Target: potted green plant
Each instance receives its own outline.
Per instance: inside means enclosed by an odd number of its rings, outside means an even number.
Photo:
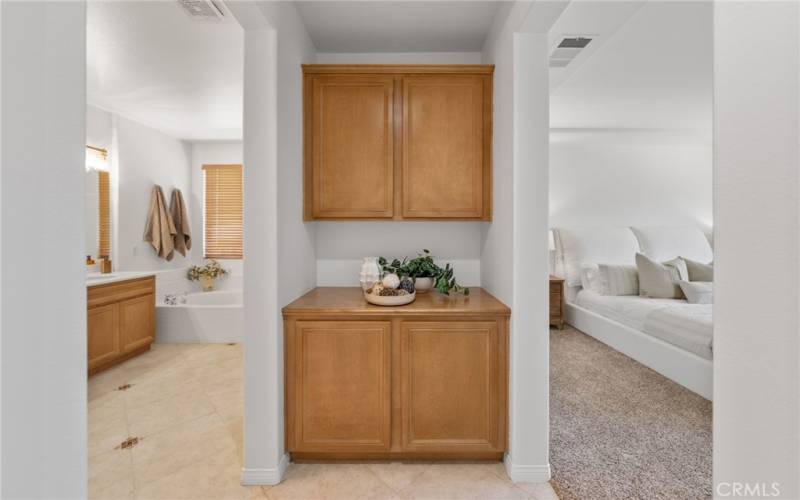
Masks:
[[[414,285],[417,293],[424,293],[435,287],[439,292],[447,295],[451,292],[469,295],[469,289],[457,284],[454,274],[454,269],[448,262],[444,268],[436,264],[432,255],[429,250],[423,248],[423,253],[412,259],[405,258],[402,260],[394,259],[390,262],[384,257],[379,257],[379,264],[384,274],[395,273],[400,278],[408,277],[414,280]]]
[[[192,281],[199,281],[204,291],[212,291],[215,287],[215,280],[220,277],[228,273],[217,261],[212,259],[212,260],[203,266],[191,266],[187,273],[187,278]]]

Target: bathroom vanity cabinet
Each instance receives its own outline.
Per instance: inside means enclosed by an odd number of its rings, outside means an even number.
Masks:
[[[384,307],[367,304],[360,288],[318,287],[284,308],[285,342],[285,394],[286,446],[293,459],[501,459],[507,445],[508,323],[511,310],[479,287],[468,296],[447,297],[436,292],[418,295],[416,301],[406,306]]]
[[[304,65],[304,219],[309,220],[366,219],[424,220],[491,220],[492,90],[493,65]]]
[[[89,286],[87,290],[87,339],[88,371],[90,375],[100,371],[149,350],[155,338],[155,280],[153,276]]]

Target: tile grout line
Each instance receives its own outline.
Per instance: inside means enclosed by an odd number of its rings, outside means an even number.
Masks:
[[[143,439],[157,435],[170,430],[179,425],[185,425],[212,414],[208,413],[182,422],[178,422],[174,424],[147,435],[137,436],[135,437]],[[133,483],[133,489],[132,493],[134,498],[136,498],[138,489],[135,470],[136,470],[133,449],[130,450],[131,464],[131,475]],[[125,423],[128,437],[131,437],[130,423],[128,417],[128,403],[126,394],[123,393],[122,396],[124,405]],[[133,387],[141,384],[137,384],[126,381],[125,383],[129,384]],[[176,357],[183,358],[185,353],[182,352]],[[180,359],[180,363],[186,363],[188,364],[186,359]],[[211,407],[215,409],[214,405],[211,403]]]
[[[394,493],[399,495],[402,488],[399,491],[390,485],[385,481],[376,473],[372,469],[369,464],[363,464],[363,467],[376,478],[379,482],[385,486]],[[415,480],[420,476],[418,475],[414,480]],[[413,483],[413,479],[411,482]]]
[[[133,449],[128,450],[130,461],[131,492],[132,499],[135,499],[137,495],[137,483],[135,469],[136,471],[134,453]],[[125,422],[127,438],[133,437],[131,434],[131,429],[128,414],[128,399],[126,394],[127,388],[126,391],[120,391],[123,402],[123,410]],[[130,382],[126,380],[122,384],[130,384],[132,388],[134,385]]]
[[[402,496],[402,492],[406,491],[408,489],[417,481],[427,472],[431,470],[432,466],[436,464],[424,464],[425,466],[424,470],[418,474],[415,478],[402,488],[396,491],[397,494]]]

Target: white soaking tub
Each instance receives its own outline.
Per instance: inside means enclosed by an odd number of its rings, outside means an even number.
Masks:
[[[157,325],[156,342],[163,343],[241,343],[243,338],[242,290],[220,290],[222,291],[198,292],[175,296],[175,304],[170,306],[164,296],[156,305],[156,317]]]

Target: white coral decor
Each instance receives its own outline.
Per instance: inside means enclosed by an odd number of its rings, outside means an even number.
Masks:
[[[397,274],[391,273],[393,274],[388,274],[383,278],[382,283],[385,288],[393,289],[397,289],[400,284],[400,280]]]

